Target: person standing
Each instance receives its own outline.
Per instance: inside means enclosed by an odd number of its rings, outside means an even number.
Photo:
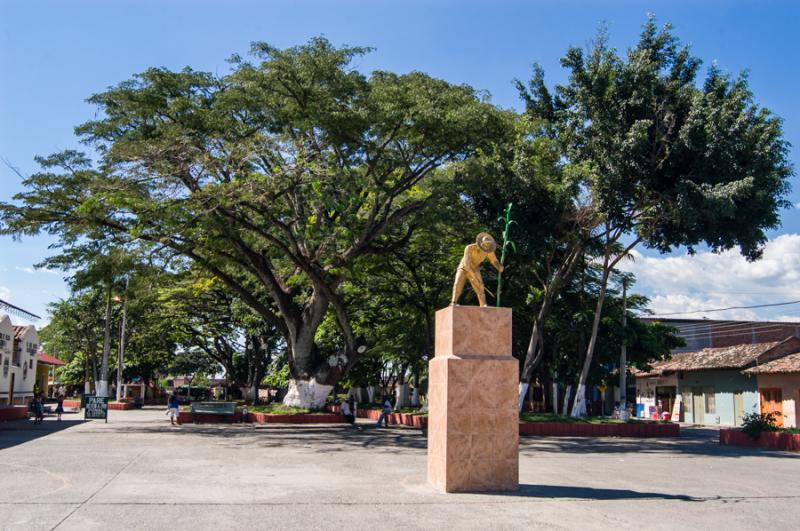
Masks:
[[[388,395],[384,395],[382,403],[383,403],[383,408],[379,418],[376,424],[377,427],[380,427],[382,422],[384,423],[384,426],[388,428],[389,421],[388,417],[391,413],[392,409],[391,401]]]
[[[170,418],[172,426],[176,424],[176,421],[179,417],[179,402],[178,397],[176,392],[173,392],[169,399],[168,406],[168,414]]]

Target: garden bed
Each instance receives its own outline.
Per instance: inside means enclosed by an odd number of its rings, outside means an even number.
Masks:
[[[744,432],[740,429],[730,428],[725,428],[720,430],[719,439],[721,445],[731,445],[755,448],[759,448],[794,451],[800,451],[800,434],[783,431],[763,431],[754,438]]]
[[[663,437],[680,437],[680,428],[677,423],[619,422],[596,423],[588,422],[528,422],[520,421],[520,435],[549,436],[578,437],[633,437],[640,438]]]
[[[23,420],[28,419],[28,407],[24,406],[2,406],[0,409],[0,422],[9,421],[19,420]]]

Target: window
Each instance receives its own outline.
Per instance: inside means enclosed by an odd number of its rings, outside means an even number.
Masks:
[[[707,387],[703,389],[703,393],[705,398],[705,412],[709,414],[716,414],[715,395],[715,389],[712,387]]]
[[[32,370],[33,366],[33,359],[29,360],[29,366]]]

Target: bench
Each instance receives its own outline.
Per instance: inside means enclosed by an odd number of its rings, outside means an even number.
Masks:
[[[232,419],[236,411],[236,402],[193,402],[190,407],[190,410],[193,416],[193,421],[196,422],[196,415],[200,413],[220,415],[221,416],[228,416]]]

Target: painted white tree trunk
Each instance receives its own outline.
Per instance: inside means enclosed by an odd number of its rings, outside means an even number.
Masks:
[[[409,384],[400,384],[396,386],[395,393],[396,400],[395,403],[395,409],[398,410],[409,405]]]
[[[585,384],[580,384],[577,389],[575,402],[574,403],[571,414],[572,417],[585,417],[587,412],[585,400]]]
[[[85,381],[84,386],[84,394],[90,394],[91,392],[91,384],[89,381]]]
[[[520,381],[518,391],[518,411],[522,411],[524,403],[525,398],[527,394],[529,386],[529,383],[521,382]]]
[[[101,397],[108,397],[108,380],[98,380],[96,383],[95,392],[96,396]]]
[[[374,401],[375,395],[375,387],[370,385],[367,389],[367,393],[369,402],[371,403]]]
[[[415,387],[414,387],[411,394],[411,406],[414,407],[419,407],[420,403],[420,399],[419,390]]]
[[[565,391],[565,393],[562,414],[566,416],[568,412],[569,402],[571,396],[572,386],[568,385]]]
[[[552,387],[552,409],[554,414],[558,414],[558,384],[553,382]]]
[[[334,386],[318,383],[314,377],[310,381],[290,379],[288,391],[283,401],[283,404],[289,406],[313,409],[323,409],[327,398]]]
[[[256,387],[251,386],[249,387],[240,387],[241,394],[244,400],[250,402],[255,403],[256,399],[257,391]]]

